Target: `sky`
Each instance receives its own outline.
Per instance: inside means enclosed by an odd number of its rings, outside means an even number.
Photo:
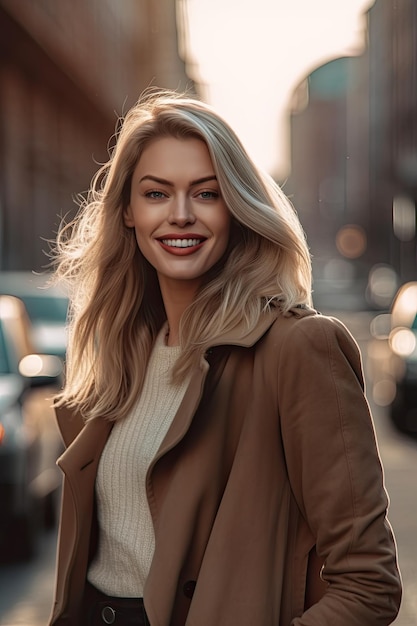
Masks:
[[[188,74],[197,82],[204,85],[200,95],[217,110],[232,126],[257,164],[282,181],[289,173],[289,121],[288,108],[294,88],[312,71],[324,63],[340,56],[361,55],[366,44],[366,12],[376,0],[178,0],[181,43],[181,54],[186,61]]]

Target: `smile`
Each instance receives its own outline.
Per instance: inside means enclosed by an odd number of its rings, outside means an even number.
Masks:
[[[166,246],[176,248],[185,248],[194,247],[202,243],[204,239],[162,239],[161,242]]]

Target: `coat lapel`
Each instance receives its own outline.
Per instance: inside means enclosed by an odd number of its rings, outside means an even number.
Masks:
[[[112,423],[103,419],[96,418],[87,422],[81,429],[72,442],[58,460],[58,464],[69,478],[84,470],[87,466],[92,465],[90,473],[95,476],[102,451],[112,428]],[[61,431],[67,434],[65,426],[60,423]],[[58,417],[59,422],[61,417]]]

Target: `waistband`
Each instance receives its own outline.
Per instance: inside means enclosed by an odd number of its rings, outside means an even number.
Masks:
[[[97,589],[87,581],[86,583],[83,596],[82,609],[82,615],[85,626],[103,626],[107,625],[122,626],[150,626],[146,613],[144,605],[143,598],[125,598],[108,596]]]

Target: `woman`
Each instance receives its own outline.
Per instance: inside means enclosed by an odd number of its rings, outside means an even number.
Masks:
[[[320,315],[310,308],[311,276],[309,252],[296,213],[280,189],[254,166],[230,127],[207,105],[172,92],[147,94],[126,116],[108,163],[98,173],[77,219],[59,235],[57,275],[70,283],[72,307],[66,384],[57,401],[58,420],[67,449],[59,461],[65,476],[58,559],[56,601],[50,625],[108,624],[166,626],[373,626],[390,624],[398,611],[401,591],[394,540],[386,518],[387,502],[372,422],[364,395],[360,359],[355,342],[340,321]]]

